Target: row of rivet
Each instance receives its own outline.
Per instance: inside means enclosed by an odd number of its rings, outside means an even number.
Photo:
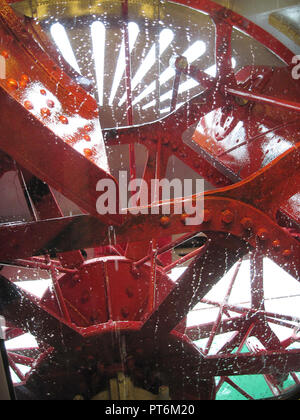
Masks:
[[[234,213],[231,210],[227,209],[222,212],[221,217],[222,222],[226,225],[232,225],[235,219]],[[270,240],[270,236],[268,230],[265,228],[258,228],[256,235],[257,239],[262,242],[266,242]],[[245,231],[254,231],[255,226],[253,220],[249,217],[244,217],[240,222],[242,226]],[[206,224],[210,223],[212,220],[213,214],[211,210],[207,209],[204,212],[203,223]],[[162,216],[160,220],[160,225],[165,228],[169,227],[171,223],[171,218],[168,216]],[[279,252],[281,249],[281,245],[280,240],[276,239],[272,241],[272,247],[274,250]],[[282,250],[282,256],[289,258],[292,254],[292,250],[288,249]],[[191,216],[184,214],[181,217],[182,223],[186,224],[186,219]]]
[[[8,89],[11,90],[25,89],[30,81],[30,78],[24,73],[18,81],[12,78],[8,78],[6,82]],[[51,117],[51,111],[55,106],[54,100],[47,100],[47,107],[41,108],[40,112],[41,116],[45,119]],[[92,159],[94,153],[92,149],[85,148],[84,153],[85,157]],[[24,103],[24,107],[29,111],[31,111],[35,108],[31,101],[27,100]],[[70,123],[67,117],[63,115],[59,116],[59,120],[62,124],[67,125]],[[87,142],[91,142],[91,138],[88,134],[84,134],[82,139]],[[10,57],[9,53],[6,51],[2,51],[0,55],[6,59]],[[84,127],[84,132],[89,133],[93,128],[88,125]],[[46,96],[48,92],[44,89],[40,90],[41,95]]]

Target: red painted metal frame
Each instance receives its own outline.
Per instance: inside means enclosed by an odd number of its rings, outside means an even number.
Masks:
[[[293,55],[282,44],[248,20],[210,1],[183,0],[174,2],[206,13],[215,21],[217,77],[212,79],[193,66],[177,69],[172,107],[175,111],[179,71],[197,79],[207,90],[163,120],[142,126],[103,131],[107,147],[117,144],[129,144],[132,152],[135,143],[145,144],[149,152],[144,179],[163,178],[168,157],[175,155],[220,189],[204,194],[205,211],[203,224],[196,226],[186,226],[186,215],[173,215],[173,202],[170,218],[161,214],[120,217],[99,217],[96,211],[96,183],[103,178],[113,179],[108,173],[74,149],[79,132],[69,132],[70,139],[60,138],[51,131],[47,120],[32,116],[22,100],[19,82],[26,81],[25,85],[36,79],[45,89],[53,91],[54,79],[59,83],[59,97],[68,115],[78,112],[71,103],[81,100],[80,116],[90,125],[97,117],[97,104],[67,74],[61,71],[47,53],[41,50],[9,7],[1,0],[2,35],[15,59],[11,79],[1,82],[0,96],[1,150],[32,174],[74,201],[90,215],[63,218],[50,189],[43,197],[35,197],[28,185],[31,175],[24,176],[24,184],[41,219],[30,223],[0,226],[0,241],[11,245],[0,250],[0,260],[12,265],[44,269],[50,272],[54,283],[56,299],[48,292],[40,302],[2,277],[1,284],[2,296],[7,297],[3,312],[11,325],[10,336],[30,332],[39,340],[41,355],[37,358],[11,351],[9,357],[12,368],[25,386],[42,396],[41,383],[46,383],[53,395],[63,391],[64,382],[60,376],[67,358],[75,363],[87,356],[83,348],[87,346],[90,360],[98,360],[104,367],[98,370],[106,379],[112,371],[117,372],[123,359],[110,344],[124,339],[136,366],[141,362],[157,363],[172,384],[180,384],[180,390],[171,385],[172,396],[184,398],[214,398],[216,390],[212,377],[222,376],[219,388],[223,382],[230,383],[246,397],[252,398],[227,376],[263,373],[274,393],[287,373],[300,370],[299,351],[286,348],[299,339],[296,334],[281,343],[267,323],[291,327],[298,321],[294,318],[266,311],[263,304],[261,269],[262,256],[268,256],[299,281],[300,245],[294,234],[278,225],[277,217],[291,197],[298,192],[300,165],[299,143],[290,141],[291,147],[231,187],[236,175],[222,159],[208,153],[204,146],[199,152],[182,142],[182,133],[213,111],[237,108],[237,118],[245,119],[245,105],[257,103],[265,110],[275,106],[293,111],[278,122],[277,127],[290,127],[293,135],[295,131],[291,123],[299,111],[299,103],[292,99],[274,98],[241,85],[245,68],[236,79],[232,69],[231,35],[233,26],[258,40],[290,66]],[[252,251],[252,308],[248,309],[229,304],[229,297],[239,269],[239,263],[223,303],[206,301],[205,296],[230,268]],[[181,239],[155,251],[150,246],[150,253],[132,260],[134,253],[128,250],[126,256],[113,256],[83,263],[78,250],[99,245],[111,245],[111,236],[107,228],[112,225],[117,245],[138,241],[148,244],[161,237],[185,233]],[[209,239],[205,245],[187,258],[195,257],[188,269],[173,286],[167,276],[170,266],[158,266],[157,256],[200,232],[206,233]],[[201,300],[220,308],[216,322],[185,328],[185,319],[190,310]],[[212,356],[209,352],[212,343],[219,330],[237,332],[224,345],[220,353]],[[265,348],[263,352],[242,354],[241,350],[250,335],[259,336]],[[129,115],[131,106],[129,47],[127,38],[127,86]],[[45,365],[59,379],[56,391],[45,373]],[[69,398],[74,394],[78,378],[71,368]],[[200,351],[192,341],[208,338],[207,347]],[[24,376],[17,365],[34,366],[34,371]],[[241,315],[224,321],[223,314],[230,311]],[[10,160],[5,156],[4,172],[11,168]],[[36,73],[28,74],[29,63],[34,63]],[[60,261],[51,259],[49,253],[61,254]],[[107,308],[103,313],[92,313],[95,307]],[[73,92],[72,101],[64,95],[68,88]],[[123,275],[122,288],[118,282],[120,266]],[[134,375],[127,360],[123,368]],[[260,69],[252,69],[252,74],[259,74]],[[99,354],[98,348],[106,349],[106,353]],[[271,118],[278,118],[278,112],[273,112]],[[202,144],[196,134],[195,143]],[[201,380],[194,374],[201,371]],[[164,203],[155,203],[160,209]],[[16,114],[15,124],[10,123]],[[32,256],[45,255],[42,259]],[[98,278],[97,287],[92,283]],[[237,354],[230,354],[237,347]],[[201,197],[192,197],[191,202]]]

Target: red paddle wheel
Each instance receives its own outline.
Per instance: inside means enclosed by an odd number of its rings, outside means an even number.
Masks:
[[[262,377],[275,397],[282,397],[290,386],[299,384],[300,359],[299,340],[300,317],[281,311],[269,310],[266,298],[266,260],[281,272],[283,283],[286,276],[297,284],[300,270],[299,209],[300,122],[299,84],[292,76],[294,54],[266,32],[245,18],[208,0],[187,0],[167,2],[167,6],[184,16],[189,13],[206,17],[214,29],[215,68],[206,72],[181,54],[174,62],[170,112],[165,118],[134,126],[134,99],[133,95],[128,4],[120,1],[124,35],[126,127],[100,129],[97,101],[90,93],[93,86],[61,57],[35,20],[19,16],[4,0],[0,0],[0,51],[1,55],[0,102],[0,175],[3,181],[14,173],[28,208],[27,220],[6,220],[0,226],[1,250],[0,311],[7,323],[7,342],[15,338],[22,340],[29,334],[36,341],[32,346],[7,347],[9,363],[15,378],[15,389],[19,399],[216,399],[225,383],[248,399],[254,398],[238,379]],[[172,200],[170,214],[166,214],[164,202],[158,199],[138,214],[127,213],[98,215],[99,181],[110,180],[118,188],[117,181],[109,172],[106,152],[118,145],[129,145],[131,179],[136,175],[135,145],[140,145],[148,151],[143,178],[147,183],[165,178],[169,162],[174,156],[213,187],[203,194]],[[233,31],[246,34],[248,41],[263,44],[279,65],[244,64],[234,68]],[[249,265],[249,303],[232,303],[230,299],[244,264]],[[187,223],[187,214],[176,212],[176,204],[183,202],[198,205],[204,199],[203,221],[195,226]],[[195,80],[199,94],[177,106],[181,94],[180,79]],[[25,281],[41,279],[50,287],[38,297],[24,289]],[[197,247],[179,258],[170,260],[171,254],[196,236]],[[61,204],[61,195],[80,208],[77,215],[65,214]],[[227,277],[222,299],[215,300],[210,294]],[[171,281],[170,272],[191,261],[176,281]],[[214,318],[199,316],[193,325],[189,321],[191,314],[207,310]],[[284,340],[277,331],[278,326],[286,331]]]

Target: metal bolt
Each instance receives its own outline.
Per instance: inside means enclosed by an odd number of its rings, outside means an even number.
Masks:
[[[225,210],[222,214],[222,221],[226,224],[231,224],[234,220],[234,216],[233,212],[229,210]]]
[[[181,56],[179,57],[178,57],[175,63],[175,67],[179,70],[181,71],[185,70],[188,66],[188,61],[186,57],[182,56]]]
[[[188,62],[187,57],[174,55],[174,56],[171,57],[169,64],[171,67],[179,71],[182,71],[188,67]]]
[[[41,109],[40,112],[43,118],[47,118],[51,116],[51,111],[47,108],[45,107]]]
[[[27,100],[27,101],[24,102],[24,107],[28,110],[33,110],[34,108],[33,104],[31,103],[33,102],[31,102]]]
[[[19,86],[18,82],[14,79],[11,79],[11,78],[7,80],[7,87],[12,90],[17,90]]]
[[[265,228],[261,228],[257,233],[257,236],[260,240],[265,241],[269,238],[269,234],[267,230]]]
[[[282,255],[286,258],[292,257],[291,256],[292,254],[292,250],[288,249],[287,249],[283,251]]]
[[[242,227],[246,230],[250,230],[252,229],[254,224],[252,219],[248,217],[246,217],[242,219],[241,222]]]
[[[272,245],[275,250],[279,250],[281,246],[281,244],[279,240],[274,240],[272,243]]]
[[[166,216],[163,216],[160,220],[160,222],[161,226],[165,227],[169,226],[170,222],[170,217]]]

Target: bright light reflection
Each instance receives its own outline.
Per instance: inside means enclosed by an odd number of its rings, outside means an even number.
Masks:
[[[56,44],[57,45],[66,61],[80,74],[81,74],[81,72],[79,67],[75,56],[65,28],[60,23],[56,23],[51,26],[50,32]]]
[[[109,105],[112,106],[114,100],[119,86],[121,82],[126,67],[125,46],[125,40],[123,40],[120,51],[117,65],[113,84],[109,101]],[[138,35],[140,31],[138,26],[135,22],[130,22],[128,26],[129,34],[129,48],[131,53],[137,40]]]
[[[156,62],[156,44],[154,44],[143,61],[140,67],[135,75],[132,80],[132,90],[136,88]],[[164,53],[174,39],[174,32],[169,29],[164,29],[160,34],[159,46],[160,48],[160,57]],[[119,103],[119,106],[122,106],[126,100],[126,94],[124,94]]]
[[[98,88],[99,105],[103,107],[104,89],[104,74],[105,52],[106,30],[104,25],[102,22],[96,21],[91,26],[91,32],[93,47],[94,61],[95,65],[97,86]]]

